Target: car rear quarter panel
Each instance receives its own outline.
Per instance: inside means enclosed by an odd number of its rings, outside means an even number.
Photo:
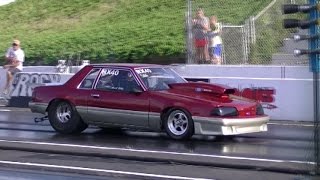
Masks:
[[[187,96],[178,95],[166,92],[151,92],[150,95],[150,111],[153,112],[157,112],[162,114],[166,112],[168,110],[172,108],[176,108],[183,109],[189,112],[193,116],[202,116],[209,117],[210,115],[210,111],[212,110],[213,106],[210,102],[197,99],[191,98]]]
[[[63,99],[67,99],[69,98],[67,97],[71,95],[70,88],[67,88],[63,85],[59,86],[44,86],[35,88],[35,97],[33,98],[33,102],[45,103],[49,103],[51,101],[55,99],[59,99],[59,98]],[[69,95],[67,95],[68,93]]]
[[[36,87],[34,90],[34,96],[32,99],[33,102],[44,103],[49,103],[53,100],[56,99],[61,99],[66,100],[74,104],[78,104],[75,102],[76,98],[74,97],[78,97],[77,87],[84,77],[89,73],[92,68],[90,65],[83,68],[77,73],[68,80],[65,84],[57,86],[44,86]]]
[[[216,107],[220,106],[235,107],[239,112],[240,117],[248,117],[250,116],[255,117],[256,107],[257,103],[248,101],[240,100],[235,99],[235,100],[221,98],[215,97],[209,94],[193,93],[186,94],[180,93],[173,93],[166,91],[162,92],[150,92],[150,112],[156,112],[163,113],[167,110],[173,108],[180,108],[188,111],[192,116],[211,117],[211,111]]]

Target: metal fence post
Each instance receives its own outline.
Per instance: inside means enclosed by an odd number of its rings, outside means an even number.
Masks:
[[[256,43],[256,33],[255,24],[255,20],[254,16],[252,16],[249,18],[250,26],[250,31],[251,43],[254,44]]]
[[[242,46],[243,60],[243,64],[246,64],[247,62],[247,58],[248,60],[247,55],[247,47],[246,49],[247,45],[246,40],[246,35],[244,26],[241,27],[242,41]]]
[[[187,46],[186,44],[187,50],[187,64],[195,63],[194,62],[193,56],[192,39],[193,39],[192,34],[192,23],[191,25],[192,17],[192,0],[185,0],[187,1],[187,5],[186,20],[186,25],[187,31],[186,36],[186,40]]]

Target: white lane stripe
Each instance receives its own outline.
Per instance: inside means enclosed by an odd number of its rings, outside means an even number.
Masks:
[[[187,177],[179,176],[162,175],[156,174],[142,173],[136,172],[122,171],[112,170],[102,169],[88,168],[84,167],[68,166],[53,165],[49,164],[32,163],[24,162],[4,161],[0,161],[0,164],[18,165],[29,166],[43,167],[52,168],[65,169],[72,170],[85,171],[100,172],[117,174],[128,175],[138,176],[147,177],[160,178],[169,179],[188,180],[213,180],[215,179],[196,178]]]
[[[67,147],[71,147],[86,148],[90,149],[111,150],[116,150],[120,151],[137,152],[149,153],[160,154],[180,155],[189,156],[195,156],[206,157],[217,158],[228,159],[241,160],[258,161],[267,162],[288,163],[309,164],[315,165],[315,162],[305,161],[285,160],[270,159],[256,158],[241,157],[231,156],[211,155],[207,154],[187,153],[171,152],[165,151],[145,150],[133,149],[119,148],[111,147],[91,146],[86,145],[66,144],[61,143],[63,144],[50,143],[42,142],[22,141],[18,141],[0,140],[0,142],[18,143],[25,144],[41,145],[56,146],[63,147],[63,146]]]
[[[299,126],[308,127],[312,127],[315,125],[310,124],[306,124],[292,123],[273,123],[271,122],[270,124],[270,122],[266,124],[270,125],[268,124],[272,125],[276,125],[291,126]]]
[[[198,77],[191,76],[193,77],[187,76],[183,76],[183,78],[192,79],[232,79],[249,80],[272,80],[289,81],[313,81],[313,79],[312,78],[308,79],[304,78],[299,79],[297,78],[261,78],[245,77],[218,77],[210,76],[212,77],[208,76]]]
[[[0,109],[0,111],[5,112],[10,112],[12,110],[4,109]]]

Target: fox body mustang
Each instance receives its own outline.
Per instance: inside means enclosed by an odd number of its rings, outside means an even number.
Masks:
[[[104,128],[124,128],[145,129],[155,131],[165,131],[172,139],[183,139],[190,138],[193,134],[210,135],[232,135],[267,131],[267,123],[269,120],[269,116],[265,115],[262,107],[259,102],[239,97],[234,95],[235,90],[227,86],[216,84],[212,84],[201,82],[188,82],[168,67],[159,65],[119,64],[98,64],[85,66],[63,85],[47,86],[40,86],[35,88],[29,106],[32,112],[47,114],[51,125],[58,132],[68,134],[79,133],[86,129],[89,125],[95,125]]]

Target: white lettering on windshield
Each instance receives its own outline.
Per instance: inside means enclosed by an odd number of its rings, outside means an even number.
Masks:
[[[139,74],[141,74],[152,73],[151,69],[136,69],[135,71]]]

